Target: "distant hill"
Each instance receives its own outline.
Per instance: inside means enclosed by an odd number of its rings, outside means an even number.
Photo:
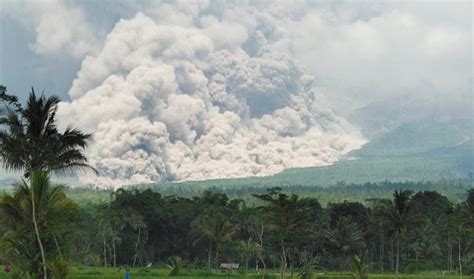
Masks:
[[[471,140],[462,144],[450,147],[445,147],[432,150],[432,154],[436,156],[436,155],[443,156],[449,156],[455,158],[454,166],[456,170],[463,174],[468,176],[470,179],[474,179],[474,140]]]
[[[348,121],[360,128],[366,137],[372,140],[405,124],[415,123],[417,126],[422,120],[425,124],[436,123],[445,123],[450,122],[452,123],[469,121],[472,125],[474,121],[474,113],[471,102],[462,103],[458,102],[447,102],[440,106],[440,102],[431,98],[416,98],[415,91],[404,95],[385,98],[381,100],[372,102],[351,112],[347,117]]]
[[[175,183],[163,183],[164,186],[169,185],[202,188],[217,186],[225,188],[244,187],[301,186],[316,186],[325,187],[355,183],[390,181],[394,182],[413,181],[433,181],[459,179],[468,179],[474,172],[474,143],[472,134],[474,130],[474,124],[468,120],[447,122],[435,121],[421,121],[404,124],[382,135],[365,145],[359,150],[350,153],[346,159],[329,166],[289,169],[271,176],[234,179],[224,179]]]
[[[461,120],[440,122],[442,121],[421,121],[404,124],[374,139],[365,145],[362,149],[352,152],[352,156],[363,157],[397,156],[427,152],[439,148],[447,148],[465,144],[471,142],[471,148],[474,137],[474,122],[467,119],[461,119]]]
[[[164,183],[164,185],[189,186],[201,188],[207,188],[217,186],[225,188],[244,187],[300,186],[315,186],[326,187],[356,183],[388,181],[396,182],[411,181],[437,181],[445,179],[449,180],[453,179],[468,178],[468,172],[464,173],[456,167],[461,163],[465,165],[467,164],[449,156],[432,157],[428,153],[427,156],[402,156],[390,158],[363,158],[338,162],[330,166],[305,168],[289,169],[272,176],[243,178],[235,179],[225,179],[198,181],[193,181],[177,183]],[[473,162],[471,158],[468,162]]]

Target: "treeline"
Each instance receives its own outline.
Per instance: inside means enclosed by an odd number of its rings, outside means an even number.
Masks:
[[[394,191],[400,189],[409,189],[416,192],[423,191],[435,191],[445,196],[450,200],[456,202],[464,200],[467,191],[474,187],[474,180],[470,179],[457,179],[455,180],[423,181],[413,182],[415,181],[395,182],[391,181],[371,182],[367,182],[362,184],[339,182],[336,185],[323,187],[314,185],[315,186],[294,185],[288,186],[272,185],[265,187],[250,184],[246,185],[237,184],[224,186],[218,183],[202,182],[174,183],[152,184],[138,185],[125,187],[129,189],[136,189],[142,191],[148,189],[158,192],[165,196],[169,196],[173,195],[191,198],[195,196],[200,196],[206,191],[221,193],[225,193],[229,198],[242,198],[250,207],[262,203],[253,195],[265,193],[267,188],[277,187],[281,187],[283,191],[297,194],[301,197],[317,197],[320,203],[324,206],[332,202],[353,201],[357,201],[366,204],[368,199],[377,198],[390,198]],[[84,187],[67,187],[65,190],[67,195],[79,203],[98,202],[109,201],[113,190],[90,186]]]
[[[352,256],[357,255],[372,272],[406,272],[411,273],[427,270],[445,270],[457,273],[474,274],[474,189],[469,190],[464,201],[455,205],[444,196],[434,191],[414,192],[406,190],[394,191],[392,199],[375,199],[368,201],[367,206],[357,202],[330,203],[324,209],[317,199],[284,193],[280,188],[273,188],[254,196],[261,201],[261,206],[249,207],[242,199],[230,199],[226,194],[206,191],[200,196],[189,198],[173,196],[163,196],[152,190],[118,190],[112,194],[111,202],[79,206],[61,193],[62,189],[51,186],[45,195],[48,201],[40,211],[46,213],[40,223],[44,248],[52,268],[60,268],[68,263],[111,267],[126,266],[133,267],[167,263],[171,257],[179,257],[185,265],[197,268],[217,268],[220,263],[240,263],[243,269],[258,269],[263,273],[268,269],[279,269],[283,273],[309,272],[314,268],[318,270],[349,270]],[[6,263],[12,263],[15,268],[35,273],[41,264],[30,259],[38,258],[40,252],[36,244],[30,218],[15,220],[22,211],[21,193],[17,191],[12,195],[5,195],[0,202],[0,209],[4,210],[0,216],[2,240],[1,259]],[[9,212],[5,211],[5,205],[9,206]]]
[[[302,185],[280,186],[284,191],[297,194],[304,197],[311,196],[318,196],[319,200],[323,205],[331,202],[348,200],[364,202],[369,198],[380,198],[378,197],[390,198],[393,192],[400,189],[409,189],[415,191],[435,191],[447,196],[451,200],[460,200],[465,198],[466,192],[474,186],[472,179],[457,179],[455,180],[423,181],[408,181],[400,182],[388,181],[359,183],[348,183],[341,181],[332,186],[308,186]],[[263,187],[251,185],[241,186],[243,185],[235,185],[223,187],[218,184],[205,188],[199,188],[198,185],[183,185],[179,184],[163,185],[153,185],[138,187],[138,189],[145,189],[150,188],[166,195],[175,195],[191,197],[197,195],[201,195],[204,190],[224,193],[231,197],[251,197],[255,194],[261,194],[265,193],[267,188],[280,187],[279,185],[273,185],[269,187]]]

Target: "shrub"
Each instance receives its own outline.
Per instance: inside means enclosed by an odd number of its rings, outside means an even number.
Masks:
[[[182,267],[182,261],[180,257],[178,256],[173,256],[169,258],[169,265],[166,266],[170,269],[169,277],[170,276],[177,276],[180,274]]]
[[[368,277],[368,272],[369,266],[365,264],[363,255],[360,259],[357,255],[355,255],[351,258],[352,260],[353,270],[354,270],[353,274],[353,278],[360,279],[367,279]]]
[[[314,273],[314,269],[312,264],[308,262],[304,263],[300,270],[298,274],[300,278],[305,279],[309,279],[313,278]]]
[[[53,279],[66,279],[69,274],[71,270],[71,267],[69,263],[65,260],[61,258],[56,258],[48,263],[48,267],[51,273]]]
[[[411,274],[419,272],[432,270],[434,269],[434,265],[432,261],[426,260],[417,260],[419,261],[408,260],[406,265],[404,269],[405,272]]]

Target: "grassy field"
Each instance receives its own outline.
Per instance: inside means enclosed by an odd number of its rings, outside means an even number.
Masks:
[[[123,279],[125,275],[125,270],[117,268],[101,268],[79,267],[74,267],[71,272],[69,279]],[[181,272],[180,276],[171,277],[176,279],[183,278],[243,278],[241,279],[249,278],[261,278],[261,276],[254,272],[249,272],[245,274],[242,272],[225,273],[217,271],[207,270],[192,270],[186,269]],[[458,275],[447,275],[440,271],[438,272],[434,272],[414,274],[401,274],[397,277],[393,274],[370,274],[369,278],[377,279],[390,278],[408,279],[409,278],[435,278],[455,279],[462,278]],[[169,270],[164,268],[152,268],[150,269],[141,268],[137,269],[132,269],[129,273],[129,279],[135,279],[169,278],[168,277]],[[329,279],[344,278],[354,278],[348,273],[335,272],[321,273],[316,271],[313,278]],[[275,271],[269,272],[267,278],[279,278],[279,274]],[[13,278],[5,273],[1,267],[0,274],[0,278],[4,279]],[[287,278],[300,278],[296,272],[292,277],[288,273]],[[472,276],[464,275],[463,278],[473,278]]]

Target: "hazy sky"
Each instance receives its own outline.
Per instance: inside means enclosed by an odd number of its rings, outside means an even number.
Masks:
[[[218,34],[224,39],[232,40],[251,31],[255,15],[241,11],[246,6],[252,6],[269,15],[267,29],[277,28],[277,48],[288,52],[315,76],[319,86],[323,86],[330,98],[338,99],[342,106],[354,101],[358,104],[381,96],[403,94],[419,95],[437,98],[468,98],[472,90],[472,1],[250,1],[220,1],[142,1],[71,1],[49,0],[32,1],[2,0],[0,4],[0,36],[2,44],[0,51],[0,79],[12,92],[25,95],[31,85],[67,99],[67,94],[85,56],[97,54],[104,45],[104,39],[119,19],[131,19],[138,11],[153,17],[160,22],[187,26],[191,25],[202,26],[202,18],[210,14],[229,24],[230,29]],[[242,18],[231,14],[240,9]]]
[[[2,0],[0,4],[0,83],[6,85],[10,92],[25,97],[31,86],[59,96],[64,100],[59,113],[64,119],[96,135],[88,157],[103,174],[99,183],[114,183],[115,178],[128,183],[272,174],[285,168],[330,164],[367,141],[364,136],[343,118],[354,110],[377,101],[395,102],[401,100],[472,113],[472,75],[473,71],[472,44],[472,1],[197,1],[70,1],[50,0],[34,1]]]

